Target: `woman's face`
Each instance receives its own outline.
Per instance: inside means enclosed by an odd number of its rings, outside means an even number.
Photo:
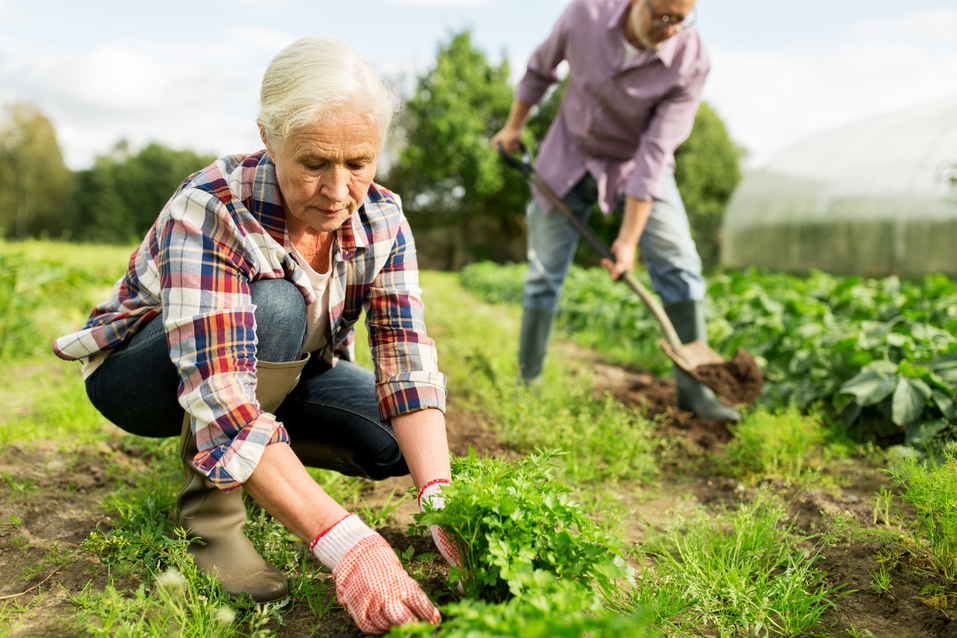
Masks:
[[[339,228],[361,205],[375,174],[380,143],[379,130],[365,118],[352,114],[344,114],[294,129],[278,148],[274,148],[261,130],[263,140],[275,166],[287,224],[297,228],[306,225],[317,231],[330,232]]]

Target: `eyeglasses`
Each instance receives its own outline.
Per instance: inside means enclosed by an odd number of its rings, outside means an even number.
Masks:
[[[693,24],[696,16],[696,10],[692,9],[691,13],[687,16],[683,17],[660,13],[656,13],[652,7],[649,0],[645,0],[645,4],[652,18],[652,27],[660,29],[665,29],[669,27],[674,27],[676,32],[681,30]]]

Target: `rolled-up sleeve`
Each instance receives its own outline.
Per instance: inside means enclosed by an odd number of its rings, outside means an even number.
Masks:
[[[446,376],[439,371],[437,352],[434,341],[427,336],[424,318],[424,305],[421,298],[414,241],[407,221],[402,217],[390,251],[368,291],[366,320],[372,356],[375,367],[377,397],[381,418],[386,421],[396,416],[428,408],[435,408],[445,412],[446,400]]]
[[[242,239],[221,201],[207,191],[186,189],[170,201],[165,222],[159,228],[154,257],[161,281],[163,318],[172,361],[180,377],[178,400],[190,417],[199,452],[192,461],[219,489],[230,490],[246,481],[256,467],[267,444],[288,441],[288,435],[272,414],[261,411],[255,396],[256,378],[256,346],[254,308],[249,293],[249,285],[254,267],[247,258]]]

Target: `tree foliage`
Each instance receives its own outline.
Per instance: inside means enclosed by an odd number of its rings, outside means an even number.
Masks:
[[[507,60],[497,66],[490,64],[484,53],[473,47],[470,32],[466,31],[453,36],[450,42],[440,45],[435,65],[418,79],[416,92],[404,105],[402,127],[407,140],[386,180],[388,186],[403,197],[405,209],[417,238],[420,255],[437,267],[457,269],[476,258],[521,259],[523,252],[524,209],[529,190],[521,175],[504,164],[489,144],[490,138],[504,125],[513,99]]]
[[[0,237],[19,238],[38,235],[45,231],[59,236],[71,223],[72,204],[70,196],[72,185],[72,172],[66,167],[53,124],[36,106],[26,103],[15,103],[5,107],[0,125]]]
[[[153,142],[134,155],[130,153],[128,144],[122,140],[114,148],[112,153],[98,157],[91,169],[80,171],[77,176],[77,234],[81,239],[115,243],[135,241],[144,235],[166,203],[185,178],[208,165],[216,158],[209,156],[203,156],[188,150],[177,151]]]

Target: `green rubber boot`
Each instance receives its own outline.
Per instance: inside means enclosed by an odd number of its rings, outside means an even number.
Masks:
[[[677,386],[677,403],[679,409],[690,411],[700,418],[707,420],[721,420],[740,421],[742,415],[737,410],[722,403],[716,396],[712,390],[692,377],[676,366],[673,367]],[[682,343],[686,344],[699,339],[707,343],[707,334],[703,302],[693,301],[685,301],[662,305],[671,320]]]
[[[545,357],[550,344],[557,314],[553,311],[524,307],[520,333],[519,356],[519,371],[522,382],[527,386],[541,382],[541,376]]]

